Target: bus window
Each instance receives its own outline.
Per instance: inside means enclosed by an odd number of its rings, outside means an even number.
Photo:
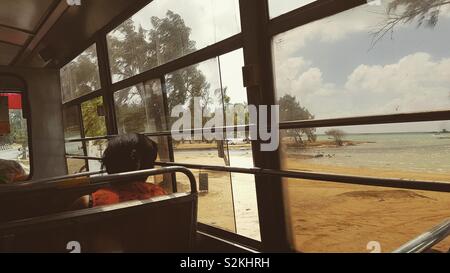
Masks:
[[[87,101],[81,104],[81,106],[83,121],[84,133],[86,137],[92,137],[103,136],[107,135],[107,131],[106,127],[104,110],[103,105],[103,101],[102,97],[97,97],[97,98]],[[86,143],[87,155],[91,157],[102,157],[104,149],[106,149],[106,140],[96,140],[94,141],[89,141]],[[89,160],[89,171],[96,171],[100,170],[101,165],[99,161]]]
[[[93,44],[76,58],[62,68],[61,67],[60,73],[62,93],[62,99],[64,103],[90,93],[100,88],[100,80],[97,56],[96,45]]]
[[[28,128],[27,121],[23,116],[22,94],[18,93],[4,93],[0,92],[0,175],[0,183],[6,183],[19,180],[26,180],[28,175],[30,174],[30,158],[28,142]],[[13,178],[11,172],[15,170]]]
[[[386,12],[393,1],[383,1],[381,5],[367,4],[296,28],[275,36],[273,40],[273,49],[277,99],[285,114],[280,116],[281,121],[335,118],[446,110],[450,108],[449,91],[449,78],[448,70],[450,54],[444,45],[448,43],[448,32],[450,27],[449,10],[442,7],[442,14],[439,18],[439,24],[432,28],[417,27],[414,23],[400,24],[391,35],[384,36],[380,31],[384,25],[389,24],[390,14]]]
[[[72,106],[64,109],[63,112],[64,134],[66,140],[75,139],[81,138],[81,128],[79,108],[78,106]],[[68,158],[67,161],[68,173],[70,174],[79,173],[86,168],[86,160]],[[65,145],[66,150],[66,154],[74,156],[84,156],[84,148],[82,142],[67,142]]]
[[[168,130],[164,108],[165,110],[162,88],[160,80],[151,80],[143,84],[139,84],[116,92],[114,95],[116,114],[118,119],[117,123],[119,129],[119,133],[128,133],[132,132],[147,133],[152,133],[166,131]]]
[[[179,1],[171,0],[167,1],[153,1],[107,35],[112,78],[113,82],[125,79],[176,59],[225,39],[240,32],[239,7],[236,0],[220,1],[215,0],[207,1],[201,0]],[[203,16],[192,16],[194,10],[200,12]]]
[[[83,121],[84,131],[85,136],[88,137],[105,136],[107,133],[104,113],[102,113],[103,105],[103,101],[101,96],[96,98],[85,102],[81,105]]]
[[[322,120],[377,115],[386,115],[448,110],[450,105],[448,68],[450,55],[444,45],[448,39],[447,32],[450,26],[449,10],[443,8],[437,26],[428,28],[417,27],[413,22],[421,19],[413,17],[401,22],[386,38],[379,29],[389,23],[390,10],[400,12],[405,7],[393,1],[380,1],[380,5],[367,4],[290,30],[273,37],[273,48],[277,99],[280,106],[280,122],[300,120]],[[372,242],[379,243],[383,252],[392,251],[415,236],[441,222],[448,213],[449,201],[447,194],[441,193],[344,184],[286,178],[292,228],[297,250],[304,252],[367,252],[366,247]],[[281,131],[281,146],[280,151],[282,166],[285,170],[304,171],[385,179],[389,178],[449,183],[450,162],[444,151],[448,151],[450,144],[448,133],[450,126],[448,120],[386,124],[343,126],[330,124],[316,128],[295,127]]]
[[[170,121],[172,131],[179,131],[180,117],[188,116],[189,123],[182,125],[190,128],[202,128],[206,131],[217,125],[218,126],[236,126],[248,124],[248,114],[246,114],[247,94],[242,84],[242,74],[240,70],[244,63],[241,49],[183,68],[166,75],[165,79],[167,94],[167,105],[171,114]],[[201,193],[199,200],[199,218],[200,222],[225,229],[258,240],[260,236],[255,184],[254,176],[226,172],[193,170],[198,182]],[[180,136],[174,137],[172,142],[175,162],[191,164],[225,166],[253,167],[253,156],[250,143],[244,140],[246,136],[246,131],[229,133],[220,138],[209,139],[205,136],[186,138]],[[177,181],[182,182],[179,188],[187,188],[187,181],[177,175]],[[222,116],[226,123],[217,121],[216,116]],[[198,120],[198,113],[204,117]],[[183,109],[183,114],[177,115]]]
[[[316,1],[317,0],[286,0],[280,1],[272,0],[268,0],[269,8],[270,18],[273,18],[293,10],[297,8],[301,7]]]

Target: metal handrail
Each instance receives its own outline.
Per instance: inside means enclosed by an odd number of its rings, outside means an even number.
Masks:
[[[278,176],[286,178],[302,179],[313,180],[319,182],[350,184],[368,186],[374,186],[390,188],[395,188],[413,190],[420,190],[450,193],[450,182],[446,181],[435,181],[413,180],[393,178],[382,178],[348,175],[344,175],[328,173],[323,173],[303,171],[292,171],[269,169],[263,169],[255,167],[249,168],[245,168],[225,166],[202,165],[196,164],[179,163],[169,162],[155,162],[155,165],[162,166],[178,166],[193,169],[248,174],[257,175]],[[67,158],[86,159],[84,156],[67,156]],[[92,160],[101,160],[101,158],[92,158]]]
[[[176,172],[185,174],[188,178],[190,183],[191,191],[194,194],[198,192],[197,189],[196,180],[194,174],[187,168],[176,166],[171,167],[166,167],[158,169],[143,170],[124,173],[106,175],[91,177],[87,177],[87,175],[98,174],[102,172],[88,173],[45,179],[19,184],[11,184],[0,187],[0,194],[16,192],[26,192],[45,189],[53,188],[57,186],[61,183],[67,180],[86,177],[84,181],[85,183],[80,186],[96,186],[113,184],[127,182],[133,179],[139,179],[145,176],[150,176],[171,173],[176,173]]]
[[[414,112],[395,114],[376,115],[323,119],[305,120],[283,121],[279,123],[279,129],[284,130],[289,129],[312,128],[336,126],[372,125],[379,124],[402,123],[406,123],[432,121],[449,120],[450,110],[444,110],[440,111]],[[185,130],[191,134],[204,132],[204,130],[211,130],[213,133],[221,130],[225,131],[231,129],[235,130],[240,129],[248,131],[257,126],[254,124],[250,124],[248,125],[240,125],[226,126],[214,128],[189,128]],[[115,137],[118,135],[107,135],[105,136],[91,137],[72,139],[66,139],[66,143],[77,142],[83,142],[99,140],[107,140]],[[166,136],[181,136],[186,132],[172,131],[160,131],[162,132],[148,133],[143,134],[149,137]],[[269,123],[267,129],[271,130]]]
[[[424,233],[402,246],[392,253],[422,253],[430,249],[437,244],[446,238],[450,235],[450,218],[442,223],[428,231]]]
[[[219,127],[201,128],[187,128],[182,131],[163,131],[151,133],[144,133],[142,134],[148,137],[169,136],[182,136],[186,134],[186,133],[191,134],[202,133],[205,131],[210,131],[213,133],[220,131],[222,131],[225,133],[232,130],[232,131],[241,130],[248,132],[253,128],[257,128],[255,124],[250,124],[248,125],[243,125],[223,126]],[[79,138],[72,138],[64,140],[66,143],[81,142],[86,142],[100,140],[109,140],[120,135],[106,135],[104,136],[91,137]]]
[[[161,166],[181,166],[192,169],[198,169],[215,171],[259,175],[276,176],[288,178],[311,180],[328,183],[337,183],[370,186],[376,186],[390,188],[397,188],[413,190],[421,190],[439,192],[450,192],[450,183],[443,181],[430,181],[410,180],[390,178],[381,178],[358,176],[333,174],[329,173],[322,173],[303,171],[292,171],[269,169],[263,169],[255,167],[251,168],[246,168],[223,166],[208,166],[192,164],[165,162],[157,162],[154,164]]]

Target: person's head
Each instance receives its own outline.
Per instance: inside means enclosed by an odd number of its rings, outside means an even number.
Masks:
[[[140,134],[126,134],[114,138],[110,140],[103,156],[103,164],[106,169],[107,173],[111,174],[124,172],[128,172],[153,168],[157,155],[157,144],[153,141],[145,136]]]
[[[17,162],[12,160],[6,160],[0,159],[0,184],[7,184],[24,180],[27,178],[26,173],[22,166]]]

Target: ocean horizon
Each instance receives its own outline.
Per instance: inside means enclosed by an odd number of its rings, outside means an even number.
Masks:
[[[289,148],[287,153],[310,156],[311,163],[348,167],[369,168],[378,168],[403,171],[412,171],[443,174],[448,173],[450,178],[450,133],[424,132],[392,132],[388,133],[359,133],[345,134],[342,139],[346,142],[354,143],[356,145],[348,145],[337,147],[327,145],[307,147],[303,149]],[[333,140],[330,136],[319,134],[317,136],[317,142]]]

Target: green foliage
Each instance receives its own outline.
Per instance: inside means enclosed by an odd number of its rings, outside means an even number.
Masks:
[[[185,25],[185,23],[181,16],[169,10],[164,18],[159,18],[155,16],[150,19],[152,27],[149,31],[137,25],[130,19],[124,22],[108,39],[110,50],[110,61],[113,74],[120,78],[128,78],[196,50],[194,41],[190,40],[191,29]],[[202,108],[206,109],[211,100],[210,93],[210,85],[196,64],[171,73],[166,78],[166,87],[168,95],[167,101],[169,112],[177,105],[186,105],[193,111],[193,97],[201,97]],[[122,112],[129,116],[133,115],[133,110],[125,110],[135,106],[132,101],[140,101],[146,103],[146,91],[143,85],[138,85],[135,92],[129,93],[125,92],[117,94],[116,101]],[[159,104],[154,107],[145,107],[147,120],[162,116],[163,105]],[[158,100],[162,102],[162,98],[153,98],[151,103],[155,104]],[[142,130],[142,126],[136,125],[136,128]]]
[[[345,137],[345,132],[341,130],[337,129],[331,129],[327,131],[326,130],[325,134],[332,137],[334,140],[337,146],[343,146],[344,142],[343,141],[344,135]]]
[[[372,48],[387,34],[393,35],[395,27],[401,23],[406,24],[414,22],[417,22],[418,27],[423,26],[434,27],[437,25],[441,11],[442,6],[450,4],[450,0],[393,0],[388,4],[386,12],[386,22],[377,30],[372,33]]]
[[[20,144],[24,147],[28,146],[28,142],[27,125],[26,120],[23,119],[21,110],[10,110],[10,121],[11,133],[8,138],[8,142],[11,144],[13,143]]]
[[[69,100],[89,93],[100,88],[100,80],[97,61],[97,57],[95,45],[85,50],[82,54],[69,64],[62,68],[61,73],[61,82],[64,99]]]
[[[280,109],[280,120],[283,121],[306,120],[314,119],[314,115],[311,114],[306,108],[301,106],[296,97],[288,94],[280,98],[278,102]],[[302,128],[300,129],[291,129],[287,130],[287,135],[293,137],[297,145],[304,146],[305,144],[305,137],[308,142],[315,142],[317,138],[315,128]]]
[[[88,137],[103,136],[107,134],[104,117],[98,115],[98,108],[103,106],[103,102],[102,97],[98,97],[82,104],[82,111],[83,121],[85,132],[85,136]]]
[[[134,23],[132,19],[127,20],[108,36],[109,55],[112,73],[115,80],[128,78],[187,54],[196,51],[195,41],[190,40],[191,29],[187,26],[181,16],[169,10],[164,18],[153,17],[149,18],[152,26],[149,30]],[[120,91],[115,94],[115,101],[119,128],[128,132],[146,132],[150,127],[157,130],[168,130],[164,113],[163,95],[161,90],[154,90],[145,83],[137,85],[125,91]],[[222,92],[215,93],[210,91],[211,85],[207,81],[205,76],[196,64],[173,72],[166,76],[165,83],[169,113],[176,105],[184,105],[193,110],[194,102],[194,97],[200,97],[203,110],[208,111],[214,94],[227,105],[232,100],[225,94],[222,99]],[[91,61],[95,52],[89,50],[75,60],[77,83],[82,83],[77,88],[77,93],[89,92],[97,83],[97,70],[96,63]],[[98,136],[106,133],[104,119],[97,115],[97,106],[101,104],[101,99],[99,98],[82,104],[83,119],[86,136]]]

